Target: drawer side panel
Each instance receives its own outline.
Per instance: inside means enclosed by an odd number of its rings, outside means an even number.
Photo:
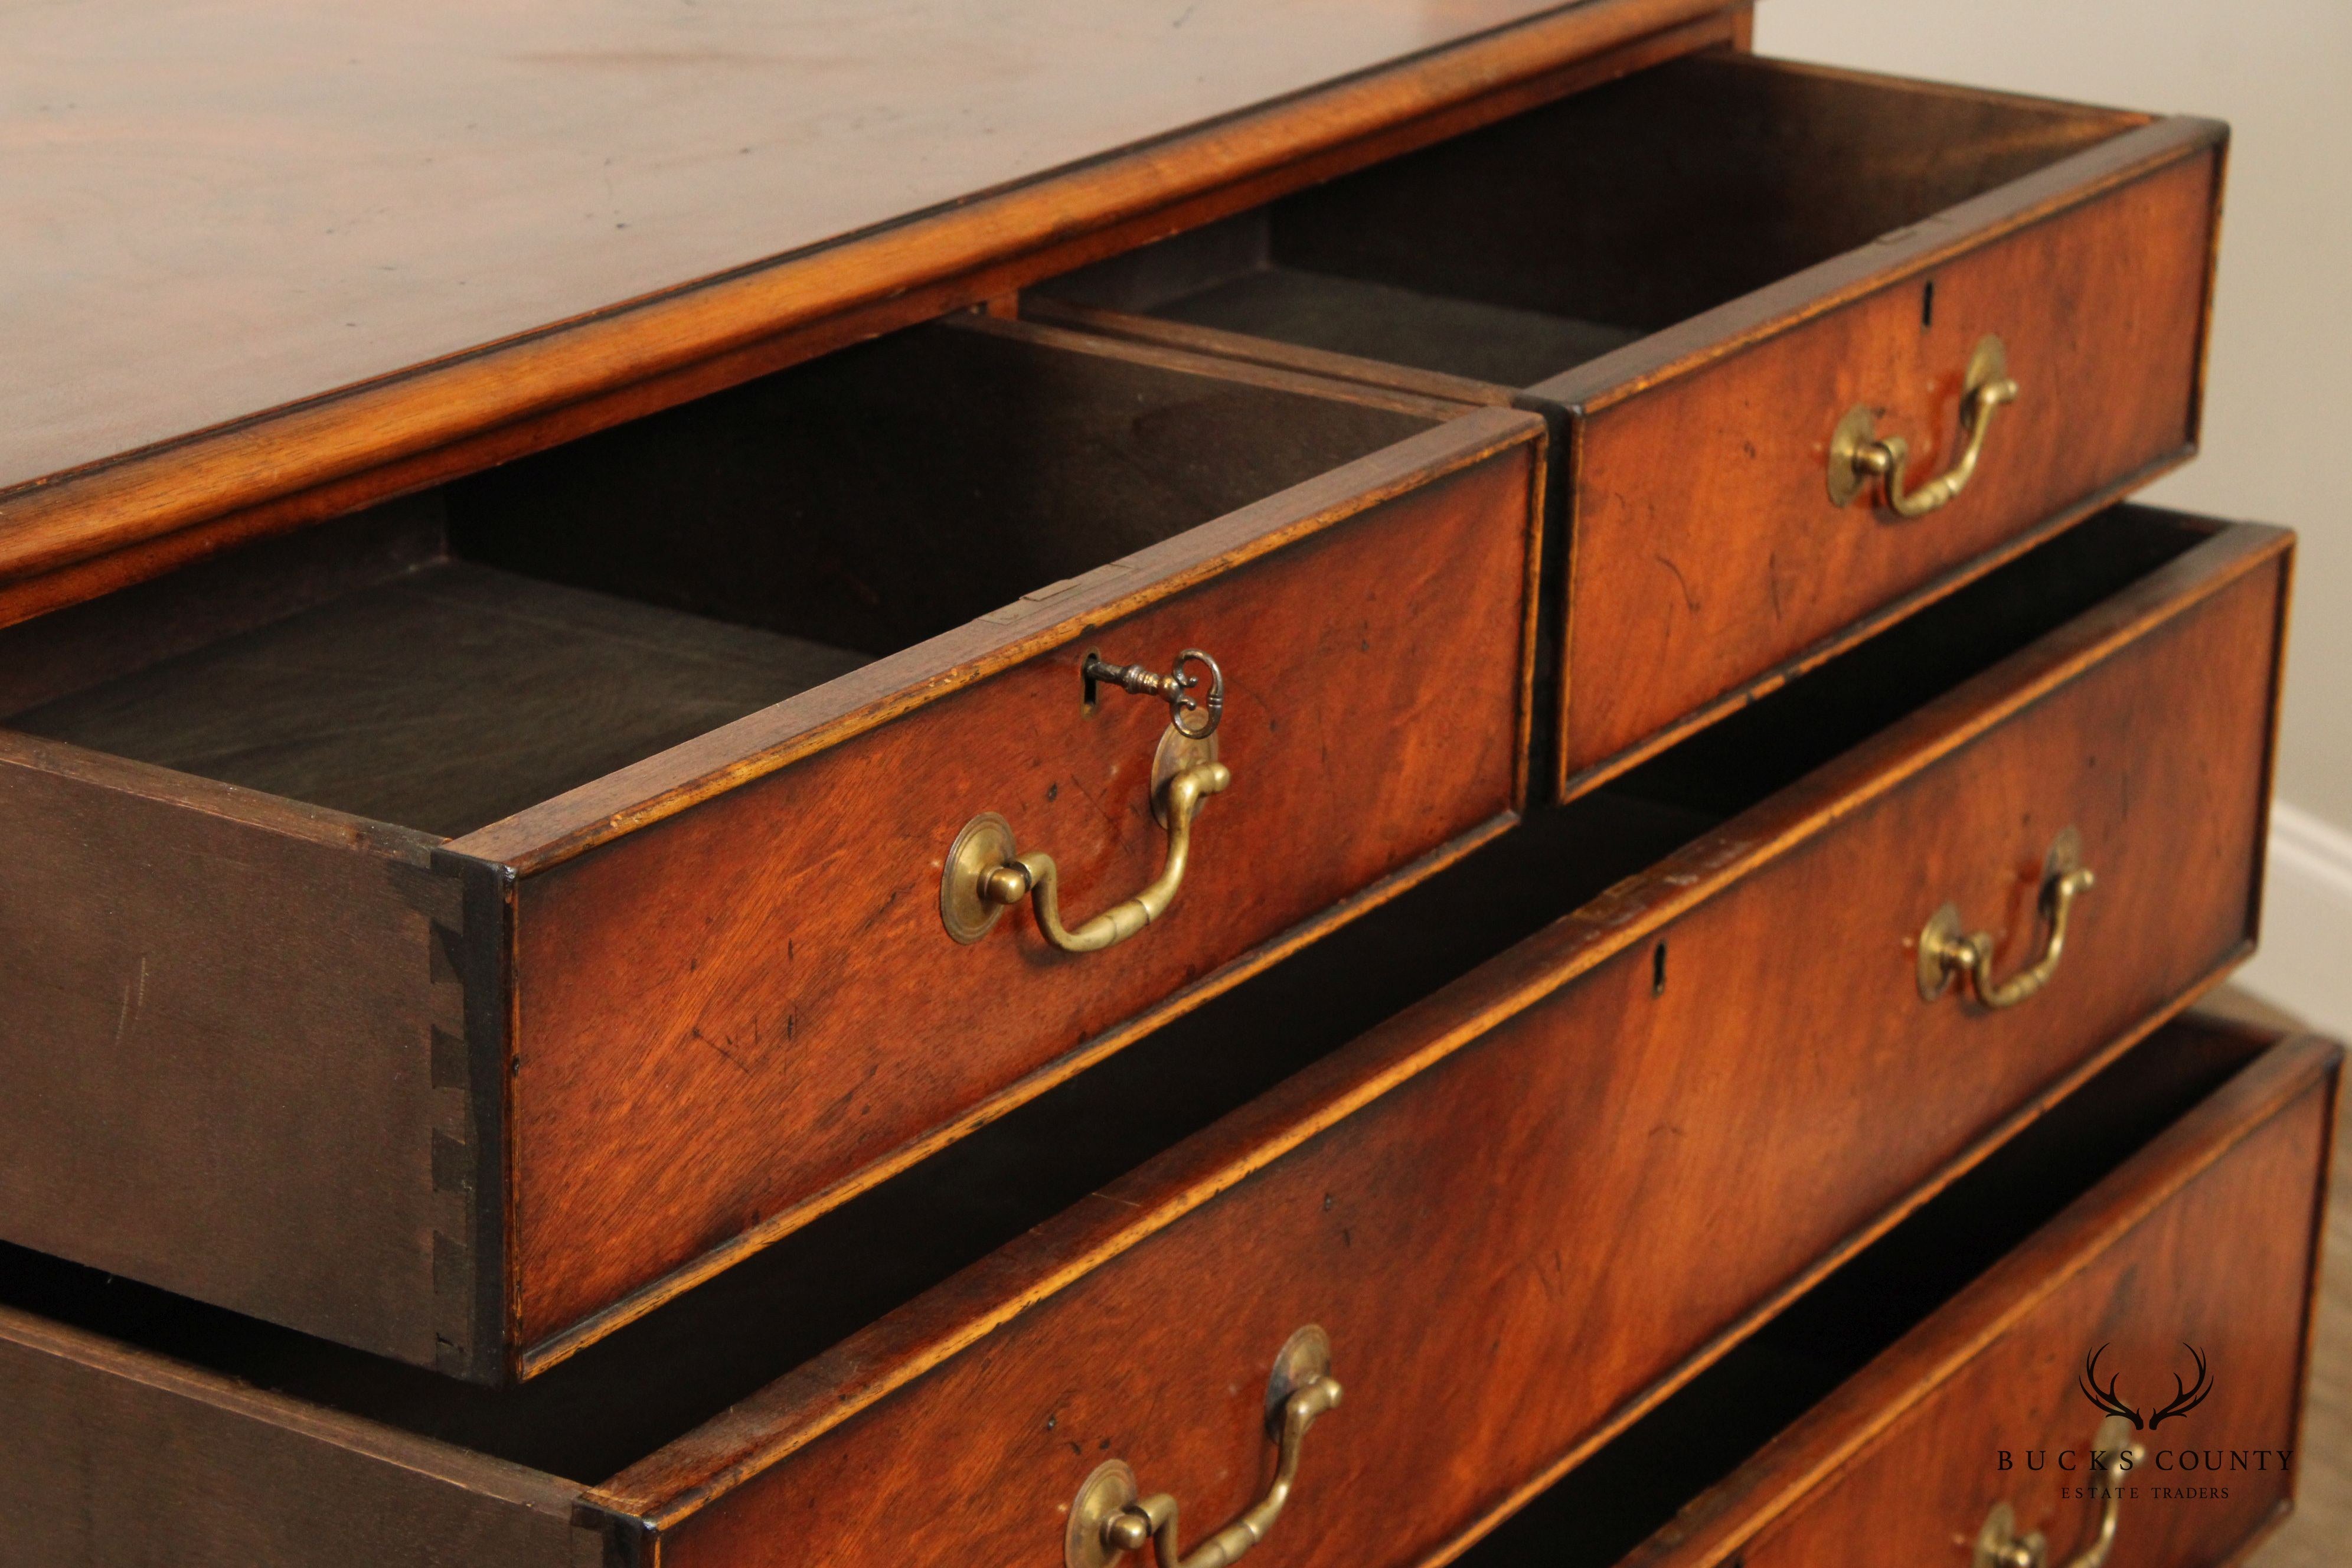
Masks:
[[[12,1563],[118,1568],[601,1568],[600,1533],[572,1525],[575,1488],[199,1374],[13,1311],[0,1313],[0,1520],[6,1521],[0,1556]]]
[[[466,909],[457,875],[435,869],[426,840],[25,736],[0,733],[0,989],[8,998],[0,1063],[0,1235],[9,1241],[402,1360],[466,1373],[478,1346],[478,1268],[481,1166],[466,1020]]]
[[[1877,609],[1923,591],[2192,449],[2221,153],[2210,146],[2084,204],[1697,366],[1597,395],[1571,438],[1571,570],[1563,778],[1575,781],[1693,712],[1765,677]],[[2021,397],[1996,416],[1980,468],[1963,495],[1925,519],[1906,521],[1861,500],[1837,509],[1826,489],[1828,442],[1841,416],[1858,405],[1876,410],[1879,433],[1907,440],[1914,479],[1948,468],[1959,446],[1963,371],[1979,337],[2001,336]]]

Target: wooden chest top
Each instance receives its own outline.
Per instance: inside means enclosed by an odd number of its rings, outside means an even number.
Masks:
[[[0,575],[32,575],[543,409],[740,349],[745,342],[1001,259],[1509,80],[1725,8],[1722,0],[1160,0],[1111,7],[1059,0],[990,5],[605,5],[487,11],[436,0],[380,15],[243,0],[236,4],[39,7],[0,21],[8,102],[0,128],[10,175],[0,188],[8,328],[0,387]],[[426,376],[412,399],[350,395],[463,363],[497,344],[515,350],[486,381]],[[163,446],[175,450],[166,502],[120,464]],[[87,584],[8,616],[86,595]]]

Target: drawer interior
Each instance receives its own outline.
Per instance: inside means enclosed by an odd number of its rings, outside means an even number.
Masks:
[[[2091,1186],[2276,1043],[2276,1037],[2190,1016],[2158,1031],[1767,1324],[1743,1344],[1654,1408],[1456,1560],[1470,1568],[1602,1568],[1625,1555],[2011,1250]]]
[[[452,483],[376,513],[347,520],[0,634],[1,709],[17,730],[446,837],[465,833],[1442,423],[1444,410],[1350,390],[1232,378],[1207,362],[1154,361],[1033,326],[971,321],[916,328]]]
[[[1545,813],[1459,864],[520,1387],[499,1391],[464,1384],[17,1249],[0,1249],[0,1300],[346,1410],[588,1482],[614,1474],[1182,1138],[1948,689],[2133,583],[2210,535],[2212,524],[2125,507],[2091,520],[1885,633],[1865,656],[1840,658],[1573,805]],[[1985,1217],[1997,1240],[2011,1217],[2003,1210]]]
[[[1527,385],[1851,249],[2146,122],[2147,117],[1725,55],[1676,60],[1043,285],[1037,291],[1067,303],[1139,313],[1508,385]]]

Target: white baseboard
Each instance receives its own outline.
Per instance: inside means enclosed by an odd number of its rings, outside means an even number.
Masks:
[[[2338,1037],[2352,1038],[2352,834],[2282,800],[2273,805],[2260,952],[2235,977],[2248,990]]]

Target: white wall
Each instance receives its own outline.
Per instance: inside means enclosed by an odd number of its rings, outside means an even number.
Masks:
[[[2146,492],[2151,500],[2225,516],[2286,523],[2301,532],[2279,789],[2284,805],[2274,839],[2263,954],[2242,976],[2249,985],[2330,1029],[2352,1034],[2352,0],[1761,0],[1755,35],[1759,52],[2136,108],[2200,113],[2231,121],[2233,132],[2202,453],[2189,468]]]

